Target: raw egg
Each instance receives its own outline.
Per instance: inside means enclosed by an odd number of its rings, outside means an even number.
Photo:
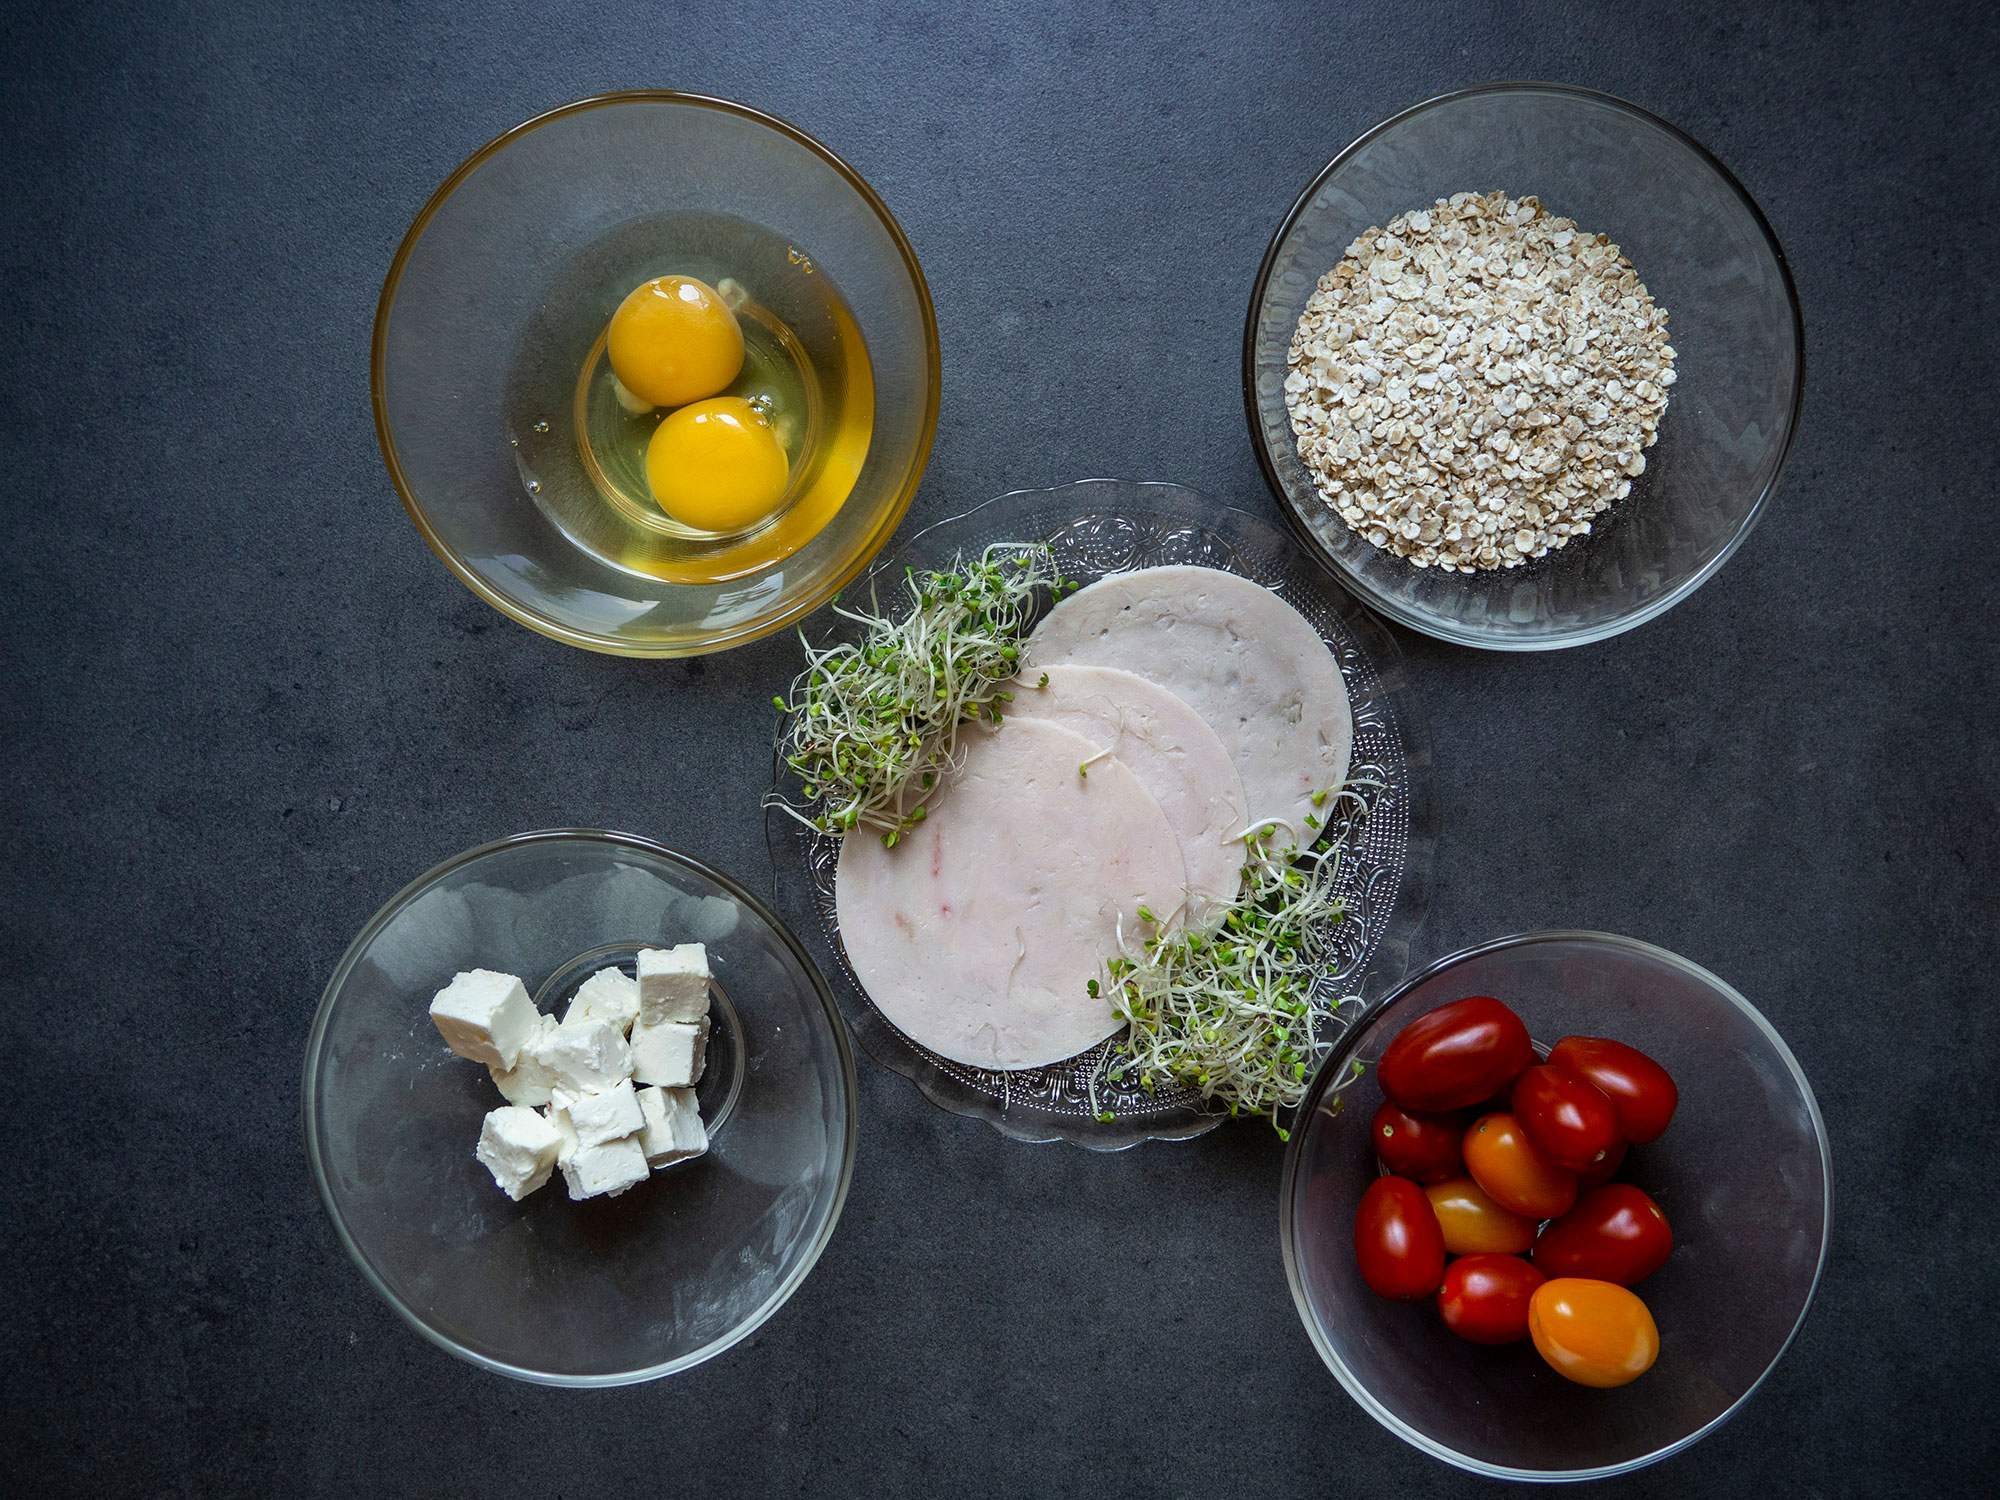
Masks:
[[[653,278],[630,292],[613,315],[608,332],[607,354],[616,378],[630,392],[655,406],[679,406],[715,395],[734,381],[744,362],[745,342],[737,318],[712,287],[692,277],[672,275]]]
[[[667,515],[686,526],[709,532],[738,531],[771,514],[785,493],[789,470],[786,454],[766,418],[744,398],[722,397],[685,406],[666,417],[655,431],[646,450],[646,473],[654,498]]]

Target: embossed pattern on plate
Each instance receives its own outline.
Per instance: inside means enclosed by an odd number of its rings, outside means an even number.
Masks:
[[[861,580],[888,604],[906,566],[922,571],[1000,541],[1048,540],[1065,577],[1085,584],[1140,567],[1188,563],[1235,572],[1277,592],[1317,629],[1342,671],[1353,712],[1355,737],[1350,782],[1364,802],[1333,820],[1326,837],[1340,852],[1339,887],[1347,915],[1330,933],[1338,963],[1315,986],[1327,998],[1382,993],[1400,977],[1429,896],[1436,816],[1430,793],[1428,736],[1393,638],[1274,527],[1181,485],[1092,479],[1050,490],[1011,492],[919,533]],[[1147,1090],[1109,1078],[1118,1037],[1060,1064],[1012,1072],[982,1070],[940,1057],[907,1038],[875,1008],[847,961],[836,918],[834,883],[840,843],[774,811],[767,826],[782,907],[817,949],[845,1016],[871,1056],[915,1081],[928,1098],[946,1109],[987,1119],[1009,1136],[1034,1141],[1062,1139],[1094,1149],[1121,1149],[1147,1139],[1178,1139],[1203,1133],[1224,1119],[1188,1088]],[[1345,1022],[1334,1021],[1320,1039],[1329,1046]],[[797,800],[797,781],[785,776],[777,783]]]

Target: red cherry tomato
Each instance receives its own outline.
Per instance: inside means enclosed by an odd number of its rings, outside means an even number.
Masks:
[[[1501,1254],[1470,1254],[1452,1262],[1446,1270],[1437,1300],[1440,1315],[1449,1330],[1472,1342],[1491,1346],[1515,1342],[1529,1337],[1529,1308],[1534,1292],[1544,1283],[1544,1274],[1516,1256]]]
[[[1533,1143],[1549,1158],[1575,1172],[1601,1165],[1622,1137],[1612,1102],[1592,1084],[1561,1067],[1545,1064],[1527,1068],[1516,1081],[1512,1093],[1512,1112]]]
[[[1477,995],[1444,1005],[1412,1021],[1389,1045],[1378,1066],[1378,1082],[1384,1094],[1405,1109],[1416,1111],[1443,1111],[1468,1107],[1499,1091],[1535,1060],[1528,1032],[1518,1016],[1497,999]]]
[[[1667,1128],[1678,1102],[1678,1090],[1666,1070],[1642,1051],[1614,1040],[1570,1035],[1559,1040],[1550,1051],[1548,1062],[1587,1080],[1610,1100],[1624,1138],[1632,1144],[1646,1144],[1658,1138]]]
[[[1363,1279],[1377,1295],[1400,1300],[1417,1300],[1433,1294],[1442,1279],[1446,1254],[1438,1221],[1421,1187],[1405,1178],[1390,1176],[1376,1179],[1364,1194],[1357,1212],[1354,1230],[1356,1251]]]
[[[1611,1184],[1585,1194],[1569,1212],[1544,1227],[1533,1249],[1534,1262],[1548,1277],[1579,1277],[1629,1286],[1656,1272],[1667,1260],[1673,1245],[1672,1233],[1666,1217],[1650,1197],[1630,1184]]]
[[[1573,1207],[1577,1194],[1577,1174],[1551,1161],[1535,1147],[1512,1114],[1489,1114],[1475,1121],[1464,1139],[1463,1150],[1469,1172],[1490,1197],[1502,1207],[1534,1220],[1558,1217]]]
[[[1628,1144],[1621,1138],[1604,1160],[1595,1166],[1578,1172],[1579,1190],[1586,1193],[1609,1182],[1623,1164],[1628,1152]]]
[[[1378,1156],[1390,1172],[1426,1184],[1464,1175],[1461,1141],[1470,1120],[1464,1113],[1416,1113],[1404,1110],[1392,1102],[1384,1101],[1371,1120],[1370,1134]]]
[[[1464,1176],[1428,1186],[1424,1190],[1439,1223],[1447,1253],[1457,1255],[1492,1253],[1504,1255],[1524,1254],[1536,1243],[1536,1221],[1500,1207],[1470,1176]]]
[[[1557,1372],[1582,1385],[1604,1388],[1625,1385],[1649,1369],[1660,1351],[1657,1327],[1644,1302],[1627,1289],[1601,1280],[1561,1278],[1545,1281],[1531,1296],[1528,1316],[1529,1332],[1537,1350]]]

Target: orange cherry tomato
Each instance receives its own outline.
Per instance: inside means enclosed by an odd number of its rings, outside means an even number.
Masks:
[[[1499,1206],[1469,1175],[1427,1186],[1424,1190],[1439,1223],[1446,1252],[1455,1255],[1489,1254],[1522,1255],[1535,1243],[1537,1231],[1536,1221]]]
[[[1559,1217],[1574,1205],[1578,1189],[1576,1173],[1556,1164],[1537,1149],[1512,1114],[1494,1113],[1477,1119],[1464,1137],[1463,1152],[1470,1175],[1500,1207],[1536,1220]]]
[[[1650,1368],[1659,1354],[1659,1335],[1650,1311],[1636,1294],[1614,1283],[1580,1278],[1560,1278],[1547,1281],[1533,1292],[1528,1309],[1528,1331],[1537,1350],[1556,1372],[1587,1387],[1610,1388],[1627,1384]]]

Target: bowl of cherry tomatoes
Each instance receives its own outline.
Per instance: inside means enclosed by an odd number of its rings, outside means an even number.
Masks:
[[[1630,1471],[1678,1452],[1725,1421],[1770,1373],[1803,1322],[1824,1265],[1830,1230],[1830,1159],[1821,1115],[1797,1060],[1765,1019],[1726,982],[1670,952],[1627,938],[1590,932],[1544,932],[1499,939],[1433,963],[1362,1015],[1321,1065],[1290,1136],[1280,1203],[1287,1275],[1305,1327],[1328,1367],[1370,1414],[1420,1450],[1472,1472],[1521,1480],[1577,1481]]]

